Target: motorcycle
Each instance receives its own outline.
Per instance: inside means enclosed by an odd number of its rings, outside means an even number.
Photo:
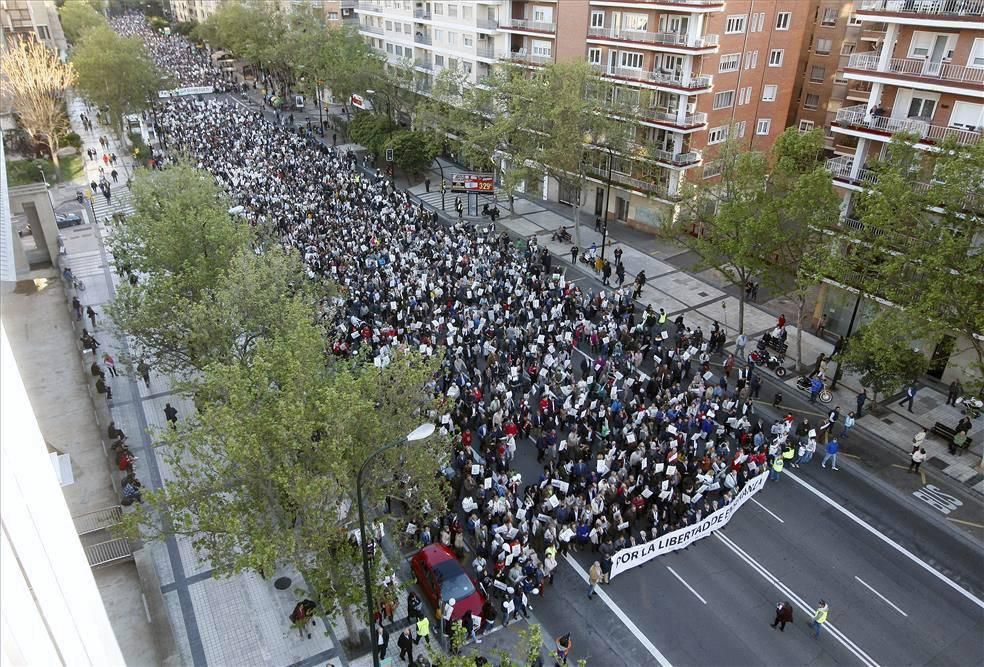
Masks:
[[[563,243],[568,243],[572,241],[572,237],[570,232],[565,227],[561,226],[552,234],[551,238],[553,241],[557,241]]]
[[[981,400],[972,396],[959,397],[955,402],[955,406],[962,406],[965,414],[972,419],[978,418],[981,414],[984,407],[984,401]]]
[[[761,352],[757,350],[749,353],[749,360],[758,366],[764,366],[775,373],[777,377],[784,377],[788,370],[783,366],[784,358],[782,355],[775,355],[768,352]]]
[[[812,379],[806,376],[802,376],[796,380],[796,386],[800,389],[810,393]],[[833,398],[832,392],[824,386],[818,394],[818,400],[821,402],[826,404],[831,402]]]

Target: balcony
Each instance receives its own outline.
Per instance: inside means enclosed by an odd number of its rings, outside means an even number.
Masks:
[[[660,183],[633,177],[629,175],[613,171],[611,175],[612,183],[624,187],[666,200],[672,201],[678,199],[678,196],[670,193],[667,185]],[[608,175],[607,167],[588,164],[586,170],[589,176],[603,183],[607,181]]]
[[[430,10],[422,9],[415,9],[414,12],[414,18],[421,20],[431,20],[432,15]]]
[[[858,12],[888,13],[930,19],[937,18],[977,21],[984,17],[984,0],[862,0]]]
[[[973,86],[979,89],[984,82],[984,69],[978,69],[957,65],[930,62],[925,60],[896,58],[890,59],[884,69],[879,68],[879,56],[875,54],[854,54],[850,57],[847,68],[856,70],[902,77],[915,80],[931,81]]]
[[[480,19],[476,19],[476,25],[477,29],[485,31],[493,31],[497,30],[499,26],[499,22],[495,20],[485,19],[478,18]]]
[[[554,62],[553,55],[548,55],[528,54],[525,49],[517,52],[510,52],[507,54],[503,54],[502,58],[515,62],[528,65],[543,66]]]
[[[476,57],[480,58],[489,59],[496,59],[496,53],[494,47],[484,47],[478,46],[475,50]]]
[[[556,34],[556,23],[521,19],[508,19],[500,22],[499,27],[505,30],[514,30],[550,34]]]
[[[367,24],[359,24],[359,30],[363,32],[379,35],[384,35],[384,31],[382,27],[379,27]]]
[[[619,6],[631,5],[641,9],[663,9],[667,11],[693,11],[700,12],[719,11],[723,9],[725,5],[725,0],[632,0],[630,1],[620,1]],[[595,0],[591,0],[590,4],[601,4]]]
[[[677,167],[684,167],[696,165],[701,161],[702,157],[701,151],[695,150],[679,153],[651,148],[652,147],[644,147],[645,153],[650,159]]]
[[[659,46],[692,49],[711,49],[717,47],[719,42],[719,36],[715,34],[706,35],[695,39],[689,39],[687,35],[683,35],[676,33],[659,33],[631,30],[618,30],[610,28],[589,28],[588,34],[589,38],[631,42]]]
[[[903,119],[869,115],[865,104],[841,109],[836,114],[835,123],[843,127],[866,130],[885,135],[887,137],[900,132],[913,133],[920,137],[921,143],[932,144],[940,143],[949,138],[955,140],[958,145],[970,146],[975,145],[980,141],[981,133],[952,127],[931,125],[926,119],[910,118]]]
[[[851,178],[851,173],[853,165],[853,158],[846,156],[839,156],[828,160],[825,164],[826,169],[829,171],[834,179],[858,185],[875,183],[877,179],[875,172],[870,169],[862,168],[855,177]]]
[[[676,112],[640,107],[635,107],[630,110],[633,115],[640,121],[671,126],[678,128],[694,129],[707,125],[707,113],[699,112],[685,115],[682,120]]]
[[[630,68],[596,65],[592,67],[603,76],[626,80],[635,81],[677,89],[692,91],[710,90],[712,83],[712,77],[708,75],[702,75],[687,77],[672,72],[652,71]]]
[[[416,33],[414,37],[414,42],[418,44],[425,45],[432,45],[432,39],[430,35],[422,33]]]
[[[360,12],[384,13],[384,10],[382,6],[373,2],[367,2],[364,0],[360,0],[356,9]]]
[[[423,60],[418,59],[414,61],[414,65],[416,69],[428,71],[433,71],[433,64],[431,61]]]

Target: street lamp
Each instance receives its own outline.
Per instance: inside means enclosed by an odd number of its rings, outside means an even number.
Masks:
[[[613,164],[614,155],[612,149],[606,146],[608,152],[607,181],[602,229],[603,237],[602,241],[601,258],[604,263],[607,242],[608,221],[610,198],[610,194],[612,182]]]
[[[367,543],[362,492],[363,476],[369,464],[381,453],[409,443],[423,440],[431,436],[435,431],[435,424],[427,422],[421,425],[408,434],[404,438],[378,448],[368,455],[360,469],[357,478],[357,500],[360,531],[360,541],[367,609],[367,626],[374,667],[380,667],[380,661],[375,640],[373,634],[373,627],[374,613],[370,569],[367,551]]]

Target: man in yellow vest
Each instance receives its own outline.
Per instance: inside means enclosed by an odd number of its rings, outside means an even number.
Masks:
[[[825,601],[821,599],[819,603],[819,606],[815,612],[811,626],[814,630],[814,638],[818,639],[820,635],[822,627],[826,623],[829,611],[829,607]]]
[[[430,645],[429,636],[429,621],[426,616],[422,616],[416,623],[416,627],[417,637],[413,643],[418,644],[422,638],[425,640],[428,646]]]
[[[783,461],[787,464],[792,463],[796,453],[795,449],[792,443],[787,442],[784,447],[782,454]]]
[[[783,456],[775,456],[773,460],[769,479],[773,481],[778,481],[784,466],[784,460]]]

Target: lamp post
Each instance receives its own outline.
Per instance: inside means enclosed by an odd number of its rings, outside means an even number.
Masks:
[[[613,164],[613,153],[611,148],[606,146],[608,153],[607,180],[603,220],[602,229],[603,237],[602,241],[601,258],[603,262],[605,259],[605,254],[607,243],[608,221],[610,198],[610,194],[612,182]]]
[[[363,504],[362,489],[363,476],[369,464],[380,454],[391,449],[428,438],[435,432],[435,425],[431,423],[424,423],[405,436],[405,438],[383,446],[370,453],[360,468],[357,478],[357,500],[360,531],[360,541],[367,609],[367,627],[374,667],[381,667],[376,644],[373,634],[373,619],[374,613],[370,567],[368,558],[366,532]]]

